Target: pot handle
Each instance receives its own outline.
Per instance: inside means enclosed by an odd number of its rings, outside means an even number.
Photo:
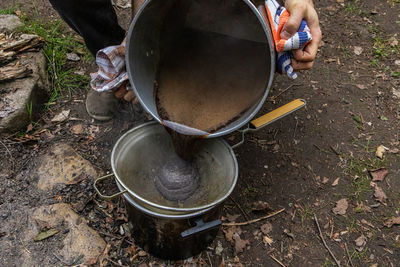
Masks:
[[[182,238],[186,238],[193,235],[197,234],[201,232],[207,231],[213,228],[220,226],[222,223],[222,221],[218,219],[210,222],[204,222],[202,217],[196,217],[194,220],[196,226],[193,227],[182,232],[181,235]]]
[[[245,134],[249,131],[256,131],[263,128],[268,125],[292,113],[305,106],[306,106],[306,101],[302,99],[297,99],[284,105],[258,118],[253,120],[249,123],[245,129],[239,131],[242,136],[241,141],[231,147],[235,148],[244,143],[245,138]]]
[[[110,200],[115,198],[127,192],[127,190],[122,191],[117,193],[110,196],[106,195],[103,195],[98,188],[97,185],[98,182],[102,181],[114,176],[114,174],[109,174],[102,177],[96,179],[93,185],[94,188],[98,195],[103,199]]]

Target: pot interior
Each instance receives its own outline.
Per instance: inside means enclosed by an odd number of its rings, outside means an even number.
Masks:
[[[270,32],[265,20],[250,0],[147,0],[136,16],[128,32],[126,53],[127,70],[131,84],[140,103],[155,119],[175,130],[184,134],[189,129],[191,135],[207,135],[207,137],[217,137],[225,135],[244,126],[258,112],[266,98],[273,79],[275,68],[274,48]],[[162,93],[158,99],[157,88],[172,88],[165,91],[164,98],[174,108],[179,105],[179,110],[162,116],[158,108],[163,98]],[[167,109],[172,110],[166,105],[160,105]],[[176,99],[176,103],[170,101]]]
[[[156,188],[154,182],[157,174],[168,158],[175,154],[171,138],[162,125],[153,122],[143,125],[131,130],[121,137],[115,146],[112,155],[112,167],[117,180],[122,187],[127,190],[132,199],[147,206],[155,207],[159,210],[171,210],[179,212],[186,212],[190,211],[203,210],[216,205],[225,200],[233,190],[236,184],[238,171],[237,161],[231,148],[223,139],[203,139],[199,141],[197,151],[194,157],[193,161],[199,172],[200,176],[200,184],[198,188],[192,196],[182,202],[172,201],[165,199]]]

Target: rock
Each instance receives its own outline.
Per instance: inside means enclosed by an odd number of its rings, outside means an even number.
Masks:
[[[30,217],[31,228],[27,232],[24,243],[33,246],[40,246],[44,242],[54,242],[58,235],[57,243],[58,241],[62,245],[51,246],[52,250],[47,253],[50,259],[55,254],[66,263],[71,264],[79,258],[81,258],[75,264],[87,262],[94,258],[96,258],[104,251],[106,244],[105,242],[96,231],[89,227],[85,219],[74,212],[68,204],[62,203],[40,207],[32,210]],[[59,230],[59,232],[54,236],[39,242],[37,242],[32,245],[34,237],[40,232],[43,225],[47,227]],[[40,261],[44,259],[34,258],[36,255],[32,255],[33,259],[27,261],[29,262],[33,262],[37,261],[38,266],[40,266]]]
[[[19,79],[0,84],[0,132],[15,132],[26,127],[31,121],[31,115],[33,120],[43,104],[46,100],[48,95],[48,90],[46,72],[46,59],[42,52],[36,52],[34,53],[24,53],[19,60],[19,64],[27,67],[32,70],[32,74],[23,79]],[[28,113],[28,106],[31,111]]]
[[[40,190],[51,190],[57,184],[68,184],[74,183],[85,178],[82,175],[97,179],[100,173],[93,165],[78,154],[67,144],[58,143],[53,145],[46,154],[41,156],[38,160],[38,164],[34,173],[39,177],[38,185],[37,185]]]
[[[0,32],[11,32],[18,28],[19,27],[23,26],[23,24],[19,18],[15,15],[0,15]]]

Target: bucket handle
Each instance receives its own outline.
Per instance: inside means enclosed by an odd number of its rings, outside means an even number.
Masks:
[[[207,231],[213,228],[220,226],[222,223],[222,221],[218,219],[219,220],[216,220],[208,222],[204,222],[202,217],[201,216],[199,217],[194,218],[194,223],[195,221],[196,226],[193,227],[182,232],[181,235],[182,238],[186,238],[190,236],[195,235],[201,232]]]
[[[109,179],[109,178],[114,176],[114,174],[112,173],[107,175],[106,175],[102,177],[96,179],[93,185],[94,188],[98,195],[103,199],[110,200],[115,198],[127,192],[127,190],[122,191],[114,194],[110,196],[106,195],[103,195],[100,191],[97,186],[97,183],[104,180]]]
[[[305,106],[306,106],[306,100],[302,99],[296,99],[258,118],[253,120],[249,124],[248,122],[247,128],[238,131],[241,135],[241,141],[231,147],[234,149],[244,143],[245,139],[245,134],[250,131],[257,131],[274,122],[292,113]]]

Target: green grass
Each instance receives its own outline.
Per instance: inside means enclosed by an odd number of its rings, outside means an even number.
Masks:
[[[15,14],[15,11],[18,10],[18,6],[17,5],[9,8],[1,9],[0,10],[0,15],[6,15]]]
[[[43,52],[47,60],[47,71],[51,88],[51,95],[48,104],[53,102],[61,96],[65,97],[70,95],[78,89],[87,88],[89,81],[89,77],[79,75],[74,73],[75,69],[68,66],[67,58],[66,54],[70,52],[76,52],[85,49],[84,44],[83,44],[77,40],[76,36],[66,31],[62,22],[58,20],[59,21],[44,22],[39,19],[33,21],[25,17],[23,19],[25,25],[19,29],[21,32],[40,35],[45,40],[45,44],[43,48]],[[90,59],[90,53],[86,50],[86,57],[81,57],[84,61]]]
[[[75,90],[88,89],[89,82],[90,80],[88,76],[84,76],[74,73],[74,64],[68,62],[66,54],[70,52],[74,52],[78,54],[83,62],[88,62],[94,60],[90,53],[86,48],[83,41],[79,40],[78,36],[67,29],[64,23],[60,20],[45,21],[41,18],[37,9],[35,9],[34,16],[28,16],[22,13],[20,17],[24,24],[18,31],[23,33],[34,34],[38,35],[43,38],[45,43],[43,49],[44,54],[47,60],[47,71],[50,87],[50,98],[46,106],[55,101],[61,97],[70,97]],[[19,9],[18,5],[10,8],[0,10],[0,14],[13,14]]]
[[[367,141],[367,145],[363,146],[368,154],[366,158],[349,158],[348,165],[344,170],[345,174],[350,177],[352,185],[349,189],[350,197],[358,201],[364,201],[369,193],[371,193],[373,189],[370,185],[371,179],[368,171],[371,170],[381,168],[386,166],[386,159],[380,159],[375,157],[374,152],[371,152],[370,144]]]

